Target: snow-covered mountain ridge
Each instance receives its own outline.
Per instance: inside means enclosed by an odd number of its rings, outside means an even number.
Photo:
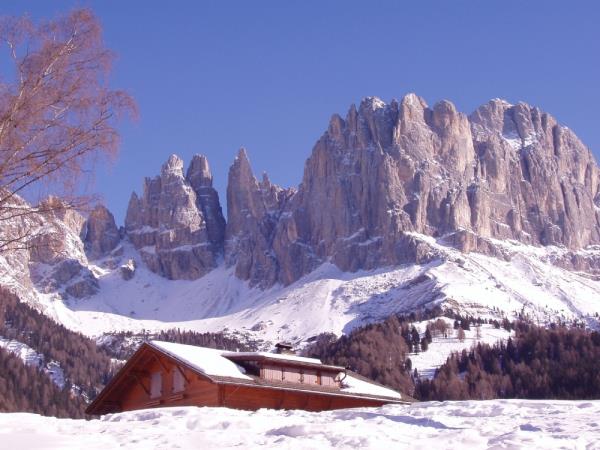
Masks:
[[[302,183],[296,188],[284,189],[271,183],[267,176],[256,180],[245,151],[240,151],[229,170],[226,221],[206,158],[197,154],[184,172],[184,162],[173,154],[162,167],[159,176],[145,179],[142,194],[132,194],[124,227],[118,228],[110,211],[99,205],[85,218],[52,197],[35,214],[19,216],[5,223],[2,232],[11,237],[27,230],[33,238],[29,249],[18,248],[0,255],[0,285],[67,327],[95,337],[114,330],[142,331],[177,327],[201,331],[226,331],[265,341],[288,340],[299,343],[325,331],[341,334],[367,322],[436,305],[474,316],[495,318],[525,316],[539,323],[577,320],[595,328],[600,307],[600,173],[590,150],[568,129],[538,108],[492,100],[467,117],[445,100],[431,107],[413,93],[398,101],[384,102],[371,96],[350,109],[345,119],[335,114],[308,158]],[[18,208],[29,207],[16,198]]]
[[[513,242],[497,242],[506,259],[474,253],[463,253],[430,237],[414,234],[412,238],[428,246],[437,255],[429,263],[382,268],[370,271],[344,272],[331,263],[323,264],[316,270],[288,286],[277,285],[265,290],[250,285],[236,277],[234,271],[222,264],[198,280],[166,280],[146,268],[135,249],[124,241],[117,255],[89,263],[85,267],[97,277],[98,290],[94,295],[79,299],[56,292],[41,292],[35,287],[28,291],[29,299],[51,317],[70,328],[92,336],[119,330],[134,331],[180,328],[201,331],[228,331],[235,334],[269,342],[287,340],[298,343],[323,332],[344,333],[362,324],[383,319],[394,313],[407,313],[420,308],[430,308],[436,305],[462,313],[484,318],[514,318],[524,314],[538,323],[583,320],[595,328],[600,310],[600,281],[589,275],[560,268],[553,263],[568,250],[555,247],[540,248]],[[121,269],[123,261],[136,261],[132,279],[123,278]],[[596,253],[598,249],[592,248],[584,251]]]

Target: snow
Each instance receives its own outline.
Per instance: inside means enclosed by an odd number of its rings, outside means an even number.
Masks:
[[[530,146],[538,142],[538,137],[535,132],[531,132],[522,139],[516,128],[512,129],[502,133],[502,138],[515,150],[519,150]]]
[[[219,376],[250,380],[251,378],[244,374],[244,369],[227,358],[227,356],[233,356],[252,357],[259,356],[282,360],[318,364],[323,364],[319,359],[302,357],[293,355],[277,354],[262,352],[232,352],[181,344],[153,340],[149,344],[186,363],[205,374]],[[348,375],[344,380],[341,390],[345,392],[397,398],[401,398],[399,393],[390,389],[370,383]]]
[[[288,341],[297,346],[321,332],[346,333],[358,326],[385,318],[394,313],[407,313],[419,308],[441,305],[462,313],[481,317],[514,319],[518,314],[526,314],[535,321],[546,323],[559,320],[585,320],[589,326],[597,326],[596,314],[600,312],[600,281],[587,275],[562,269],[552,263],[567,251],[556,247],[535,247],[507,241],[494,241],[511,256],[506,260],[475,253],[464,254],[431,237],[410,233],[417,239],[428,242],[442,257],[427,264],[413,264],[347,273],[326,262],[290,286],[276,285],[266,290],[252,288],[223,263],[199,280],[168,280],[149,271],[140,253],[125,240],[117,253],[101,261],[81,261],[98,277],[99,293],[83,299],[63,298],[57,293],[31,289],[23,275],[29,269],[18,259],[0,255],[0,281],[43,313],[69,328],[95,338],[113,331],[149,332],[174,328],[185,330],[222,332],[263,341],[265,348],[276,342]],[[134,261],[135,273],[131,280],[122,279],[120,266],[130,260]],[[591,247],[580,252],[583,256],[600,254],[600,248]],[[75,241],[69,243],[68,254],[78,254],[81,250]]]
[[[106,332],[125,330],[135,332],[175,328],[199,331],[226,332],[264,341],[266,347],[275,342],[288,341],[296,345],[325,331],[339,335],[365,323],[383,319],[394,313],[407,313],[417,308],[438,305],[449,307],[458,312],[484,318],[514,318],[523,312],[541,323],[563,320],[585,319],[591,326],[596,323],[595,314],[600,312],[600,281],[555,266],[552,261],[566,250],[554,247],[534,247],[512,242],[494,242],[513,257],[505,260],[476,253],[464,254],[429,237],[413,233],[414,238],[429,242],[443,257],[426,264],[414,264],[350,273],[344,272],[328,262],[289,286],[276,285],[266,290],[251,287],[235,276],[234,269],[221,265],[198,280],[167,280],[149,271],[136,250],[126,241],[123,246],[123,254],[114,269],[91,264],[90,269],[99,276],[99,293],[88,298],[63,300],[57,294],[31,291],[23,297],[47,315],[71,329],[96,338]],[[128,282],[121,277],[119,264],[130,259],[135,261],[135,276]],[[600,253],[598,248],[589,248],[581,253]],[[12,278],[15,289],[19,289],[16,275]]]
[[[505,99],[497,97],[490,100],[490,103],[495,102],[500,103],[508,107],[512,107],[513,105]]]
[[[499,342],[508,340],[511,335],[511,333],[502,328],[497,329],[489,324],[482,324],[480,327],[480,337],[477,339],[477,333],[476,326],[471,325],[470,330],[465,330],[465,339],[461,342],[457,336],[457,330],[453,329],[454,321],[447,318],[441,318],[447,322],[448,329],[446,333],[447,337],[433,334],[432,342],[428,347],[428,351],[409,354],[413,369],[417,369],[420,377],[425,378],[432,379],[435,374],[436,369],[446,362],[447,358],[451,353],[469,349],[478,343],[482,343],[493,345]],[[413,324],[422,338],[424,336],[427,324],[434,321],[424,321]]]
[[[281,354],[265,352],[223,352],[224,355],[246,356],[250,357],[255,356],[260,356],[265,357],[270,359],[274,359],[299,362],[315,364],[322,364],[321,360],[314,358],[305,357],[289,354]]]
[[[371,96],[373,97],[368,97],[362,102],[365,102],[374,111],[378,109],[384,108],[386,107],[386,103],[382,100],[375,96]]]
[[[142,234],[155,232],[159,231],[159,229],[148,225],[143,225],[142,227],[132,230],[128,230],[128,233],[138,234]]]
[[[236,378],[250,380],[251,378],[245,375],[242,368],[221,355],[228,352],[196,346],[165,342],[155,340],[150,342],[149,344],[186,363],[203,373],[210,375]]]
[[[381,396],[401,399],[401,394],[391,389],[364,381],[349,374],[342,380],[342,391],[350,393],[369,395],[376,396]]]
[[[250,380],[251,378],[245,375],[242,367],[229,360],[226,356],[247,357],[254,357],[258,356],[281,360],[317,364],[323,364],[319,359],[303,357],[292,355],[268,353],[264,352],[232,352],[181,344],[153,340],[149,344],[186,363],[205,374],[219,376]],[[348,374],[344,379],[341,391],[350,393],[389,397],[401,399],[401,395],[397,392],[387,388],[361,380]]]
[[[261,410],[254,412],[217,408],[201,408],[189,407],[143,410],[105,416],[91,421],[49,418],[25,413],[0,414],[0,436],[3,448],[52,449],[162,449],[169,448],[192,449],[266,448],[289,449],[356,449],[408,448],[416,450],[445,449],[596,449],[600,438],[600,401],[567,401],[494,400],[458,402],[431,402],[408,405],[390,405],[379,408],[362,408],[323,412]]]
[[[411,105],[413,106],[415,105],[419,105],[419,97],[414,93],[409,93],[404,96],[403,100],[407,105]]]
[[[26,365],[38,367],[42,366],[43,360],[43,355],[39,354],[32,348],[25,344],[15,340],[9,339],[4,338],[0,336],[0,348],[4,349],[10,353],[20,358]]]
[[[37,352],[28,345],[13,339],[8,339],[0,336],[0,347],[12,354],[20,358],[26,365],[35,367],[43,371],[58,388],[63,389],[66,383],[63,369],[57,361],[51,361],[45,364],[45,358],[43,354]]]

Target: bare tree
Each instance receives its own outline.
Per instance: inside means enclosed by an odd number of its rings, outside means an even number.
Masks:
[[[464,342],[465,338],[466,338],[464,329],[461,327],[459,327],[458,331],[457,336],[460,342]]]
[[[1,224],[9,220],[40,211],[23,202],[19,197],[39,185],[52,185],[64,192],[74,192],[83,174],[89,174],[100,157],[114,155],[118,149],[119,135],[115,127],[116,121],[124,115],[135,114],[135,105],[131,97],[123,91],[112,90],[107,86],[113,55],[103,44],[100,23],[88,9],[80,9],[57,19],[36,24],[26,17],[0,17],[0,43],[7,51],[7,58],[15,71],[0,80],[0,250],[26,242],[29,234],[28,229],[7,237]]]

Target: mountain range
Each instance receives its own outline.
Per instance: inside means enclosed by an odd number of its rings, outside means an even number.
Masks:
[[[286,339],[298,342],[324,331],[341,332],[393,313],[436,305],[480,316],[528,315],[540,321],[583,320],[593,325],[600,310],[600,173],[592,154],[573,132],[550,115],[524,103],[513,105],[495,98],[469,115],[458,112],[453,104],[444,100],[431,107],[413,93],[387,103],[369,96],[342,117],[335,114],[308,157],[300,186],[285,189],[272,183],[266,174],[257,180],[245,150],[241,148],[228,172],[226,219],[206,156],[195,155],[187,168],[179,156],[170,155],[157,176],[144,179],[142,193],[132,193],[123,227],[119,227],[107,207],[99,204],[85,217],[63,205],[59,198],[48,198],[34,214],[13,218],[5,229],[15,235],[26,229],[33,238],[32,247],[9,251],[0,256],[0,283],[49,316],[71,328],[94,336],[117,329],[148,329],[178,326],[201,330],[227,330],[269,340]],[[24,200],[15,199],[20,208],[28,206]]]

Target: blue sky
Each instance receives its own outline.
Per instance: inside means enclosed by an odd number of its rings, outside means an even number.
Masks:
[[[286,186],[299,184],[305,161],[333,113],[345,114],[350,104],[359,102],[362,97],[376,95],[387,101],[415,91],[431,105],[442,98],[452,100],[461,111],[468,113],[491,98],[501,97],[513,102],[521,100],[540,107],[574,130],[598,157],[600,153],[600,2],[588,1],[343,1],[141,1],[1,0],[0,13],[14,15],[29,13],[35,18],[52,17],[78,6],[91,7],[104,25],[106,44],[118,54],[112,86],[128,90],[135,98],[141,111],[139,121],[121,126],[123,140],[120,155],[112,167],[100,169],[94,185],[121,224],[132,189],[141,192],[143,176],[154,176],[171,153],[177,153],[188,162],[195,152],[208,156],[223,204],[228,168],[240,146],[246,146],[256,174],[267,171],[274,182]]]

